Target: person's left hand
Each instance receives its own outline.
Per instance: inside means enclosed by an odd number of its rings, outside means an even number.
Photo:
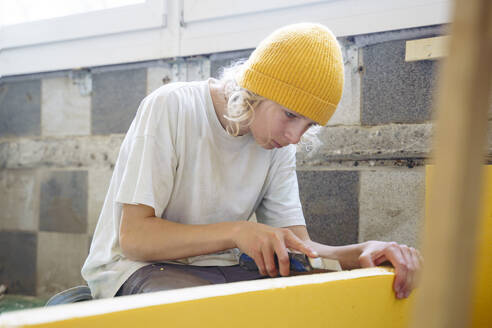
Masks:
[[[388,261],[394,266],[396,274],[393,287],[397,298],[405,298],[409,296],[412,289],[416,287],[420,271],[423,263],[423,259],[419,251],[414,248],[399,244],[395,242],[368,241],[362,244],[362,252],[359,257],[360,267],[371,267],[376,266]]]

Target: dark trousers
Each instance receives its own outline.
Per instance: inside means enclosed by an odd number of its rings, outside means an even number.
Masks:
[[[236,265],[232,266],[201,266],[185,265],[162,263],[150,264],[141,268],[132,274],[119,289],[115,296],[130,295],[197,286],[207,285],[258,279],[265,278],[255,271],[248,271]]]

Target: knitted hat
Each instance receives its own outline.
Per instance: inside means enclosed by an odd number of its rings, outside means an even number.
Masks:
[[[334,112],[341,98],[343,86],[343,61],[340,47],[335,37],[329,29],[322,25],[311,23],[300,23],[286,26],[275,31],[261,42],[245,63],[245,72],[237,79],[240,86],[271,100],[312,120],[321,125],[325,125]]]

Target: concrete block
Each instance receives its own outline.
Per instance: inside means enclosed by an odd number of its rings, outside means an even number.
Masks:
[[[172,69],[172,65],[168,63],[165,63],[160,66],[150,67],[147,70],[147,94],[149,94],[160,87],[164,85],[173,82],[177,82],[173,78]]]
[[[297,171],[301,201],[309,233],[312,240],[330,245],[343,245],[357,242],[358,238],[359,206],[358,203],[359,181],[359,176],[357,171]]]
[[[37,236],[35,232],[7,231],[0,231],[0,281],[7,286],[9,294],[36,295],[36,271],[37,255],[36,251],[37,245]]]
[[[25,230],[36,231],[38,228],[39,206],[39,184],[36,178],[36,171],[20,169],[21,170],[0,170],[0,208],[5,209],[0,212],[0,230]]]
[[[41,84],[40,80],[27,80],[23,81],[0,83],[0,137],[40,136],[41,121]]]
[[[398,169],[379,171],[361,171],[360,204],[359,235],[359,241],[375,240],[394,241],[415,247],[419,246],[419,231],[421,223],[423,223],[425,192],[425,172],[423,167],[413,169]]]
[[[88,229],[88,233],[92,235],[93,234],[108,190],[113,171],[108,168],[102,168],[100,169],[93,169],[89,170],[88,175]]]
[[[433,126],[430,122],[425,124],[393,124],[370,127],[352,126],[320,127],[318,133],[314,134],[315,142],[313,147],[308,144],[303,145],[299,144],[297,148],[297,162],[298,166],[311,166],[324,165],[327,161],[342,160],[404,159],[409,158],[423,158],[428,157],[431,149],[431,144],[433,133]]]
[[[41,231],[80,233],[86,233],[87,229],[87,171],[47,171],[42,173],[41,185],[40,208],[40,222],[39,227]]]
[[[201,56],[191,58],[186,61],[187,77],[186,81],[202,81],[207,79],[210,77],[211,69],[211,64],[209,58]]]
[[[355,45],[359,47],[364,47],[368,45],[372,45],[381,43],[386,42],[398,40],[408,40],[426,38],[437,36],[449,33],[449,26],[445,24],[440,25],[426,26],[421,27],[409,28],[397,30],[386,31],[374,33],[357,35],[351,37]]]
[[[90,107],[91,99],[90,95],[82,95],[79,88],[70,77],[57,77],[55,78],[47,78],[42,80],[42,120],[41,124],[42,130],[42,135],[47,136],[90,135]]]
[[[78,285],[86,284],[80,273],[83,264],[88,254],[88,239],[86,234],[77,234],[53,232],[39,232],[38,237],[37,262],[37,295],[43,297],[49,297],[59,292]]]
[[[83,167],[113,167],[117,158],[124,135],[110,135],[108,136],[80,136],[68,138],[52,137],[48,137],[41,139],[31,139],[25,138],[0,141],[0,168],[27,168],[50,167],[74,167],[78,168]]]
[[[371,45],[362,48],[363,56],[362,95],[362,104],[361,121],[363,125],[372,125],[388,123],[421,123],[431,119],[432,95],[436,79],[437,61],[427,61],[405,62],[405,39]]]
[[[359,58],[358,54],[359,50],[358,48],[343,40],[340,40],[344,62],[344,85],[342,97],[338,106],[335,112],[327,124],[327,126],[341,125],[360,124],[360,103],[361,81],[361,74],[359,71]]]
[[[212,54],[210,57],[210,76],[216,78],[220,76],[222,68],[228,66],[232,63],[238,60],[243,59],[247,59],[254,49],[248,49],[246,50],[236,51],[220,53]]]
[[[147,88],[146,84],[147,78],[146,73],[148,69],[142,68],[135,69],[101,72],[93,74],[93,86],[92,103],[91,124],[92,134],[101,134],[126,133],[135,115],[139,105],[145,96]]]

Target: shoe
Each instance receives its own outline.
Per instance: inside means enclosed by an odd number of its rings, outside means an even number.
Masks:
[[[77,286],[58,293],[50,298],[47,302],[45,306],[49,306],[62,304],[66,304],[84,301],[92,300],[91,292],[88,286],[82,285],[84,286]]]

